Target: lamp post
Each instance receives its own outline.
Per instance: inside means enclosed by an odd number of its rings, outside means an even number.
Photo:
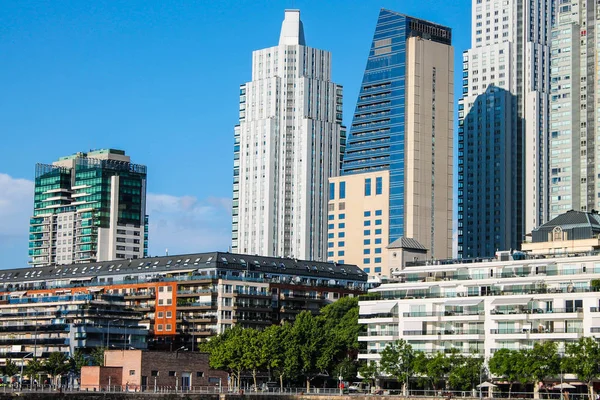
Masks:
[[[110,346],[110,325],[113,321],[114,322],[118,321],[118,319],[113,319],[108,322],[107,337],[107,344],[106,346],[108,350]]]
[[[24,367],[24,360],[29,356],[34,354],[35,353],[31,352],[22,357],[21,368],[20,375],[19,386],[22,390],[23,371]]]

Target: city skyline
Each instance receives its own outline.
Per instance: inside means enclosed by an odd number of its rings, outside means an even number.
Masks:
[[[236,67],[210,99],[200,101],[201,91],[210,79],[204,76],[189,81],[190,90],[184,90],[182,80],[156,79],[179,74],[186,80],[190,77],[188,68],[166,62],[169,56],[183,56],[166,52],[153,67],[147,62],[158,55],[147,50],[152,45],[163,51],[173,43],[178,51],[190,41],[182,39],[191,22],[182,16],[186,10],[168,9],[152,11],[153,7],[120,10],[100,9],[93,13],[74,5],[66,9],[38,10],[44,15],[38,32],[22,16],[7,23],[11,46],[3,73],[12,78],[4,90],[10,98],[0,115],[1,130],[12,133],[1,148],[0,178],[3,227],[0,231],[0,251],[4,256],[0,268],[26,266],[27,226],[33,199],[32,183],[35,162],[90,148],[122,148],[140,163],[147,164],[152,177],[149,181],[148,210],[150,217],[150,254],[181,253],[217,247],[226,250],[230,242],[231,127],[235,122],[239,83],[249,79],[248,56],[252,49],[268,46],[279,31],[282,11],[290,4],[270,5],[261,9],[263,26],[237,39],[234,63]],[[461,29],[460,10],[471,5],[467,1],[446,6],[445,11],[425,9],[418,4],[398,4],[387,2],[368,6],[351,3],[341,11],[335,4],[297,3],[308,31],[306,40],[313,46],[331,51],[333,59],[333,81],[344,86],[345,102],[344,123],[348,124],[355,104],[374,23],[381,6],[455,27],[456,51],[464,50],[468,31]],[[141,38],[140,34],[150,27],[158,14],[186,20],[187,26],[159,40],[160,29],[151,30],[152,36]],[[211,14],[219,21],[249,12],[245,7],[194,10],[204,19]],[[76,15],[89,15],[86,21],[98,29],[87,31],[76,41],[66,36],[69,30],[82,29],[82,21],[76,21]],[[332,36],[331,26],[320,22],[330,10],[336,10],[336,19],[342,27]],[[361,17],[352,29],[344,28],[342,22],[350,16]],[[15,151],[34,139],[38,147],[26,152]],[[43,71],[37,70],[32,60],[46,61]],[[224,110],[204,109],[207,101]],[[135,43],[145,45],[125,57]],[[202,64],[197,56],[189,58],[194,66]],[[85,44],[96,45],[93,52],[83,50]],[[18,11],[26,13],[33,10],[9,10],[9,17]],[[114,41],[123,35],[125,43]],[[117,75],[118,66],[127,67]],[[175,99],[175,103],[168,108],[166,103]],[[39,35],[42,30],[50,32],[45,36]],[[104,30],[99,23],[108,21]],[[58,26],[62,16],[67,21]],[[212,66],[226,64],[212,61]],[[156,112],[161,111],[161,118],[156,119]],[[213,146],[216,151],[202,151]],[[216,32],[214,25],[206,28]],[[184,241],[183,236],[196,239]]]

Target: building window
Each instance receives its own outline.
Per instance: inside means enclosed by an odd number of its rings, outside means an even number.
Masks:
[[[330,190],[329,196],[329,200],[334,200],[335,198],[335,183],[330,183],[329,186],[329,192]]]
[[[379,235],[383,232],[382,231],[381,229],[375,229],[375,235]]]
[[[341,213],[343,214],[339,214],[338,219],[343,220],[341,219],[345,219],[345,213]]]
[[[375,254],[381,254],[382,250],[381,248],[375,248]]]
[[[172,292],[173,288],[170,286],[167,287],[167,292]]]
[[[374,262],[375,263],[381,263],[381,257],[375,257]]]
[[[334,233],[328,233],[328,239],[330,239],[334,238]]]
[[[370,268],[366,267],[368,268],[365,268],[363,269],[365,273],[370,273]]]
[[[345,256],[345,251],[341,250],[343,251],[338,251],[338,256]]]
[[[381,195],[382,193],[382,177],[377,177],[376,180],[376,195]]]
[[[338,234],[338,238],[344,238],[345,236],[345,232],[339,232]]]
[[[375,225],[382,225],[382,221],[381,219],[377,219],[376,221],[375,219]]]
[[[328,229],[334,229],[334,225],[336,224],[328,224]]]
[[[204,372],[200,371],[197,371],[196,373],[196,377],[199,378],[205,377],[204,376]]]
[[[345,186],[346,188],[345,181],[344,183],[343,181],[339,183],[339,198],[341,199],[345,199]]]
[[[167,331],[171,331],[172,329],[172,325],[170,324],[166,324],[166,326],[165,330]]]
[[[368,221],[364,221],[364,226],[366,227],[371,225],[371,221],[367,220]]]
[[[166,318],[172,318],[172,313],[171,311],[167,311],[166,314]]]
[[[363,244],[366,245],[370,245],[370,239],[364,239]]]
[[[159,371],[157,370],[152,370],[151,372],[151,376],[155,377],[158,376],[159,376]]]
[[[331,215],[328,215],[328,220],[330,220],[330,221],[335,219],[335,216],[333,214],[329,214]]]
[[[332,251],[328,251],[328,257],[333,257],[334,256],[334,252]]]
[[[370,258],[364,258],[363,260],[363,264],[370,264]]]
[[[176,372],[174,371],[169,371],[169,376],[172,377],[176,376]]]
[[[334,243],[333,242],[329,242],[328,244],[328,248],[333,248],[334,247]]]
[[[374,270],[375,273],[381,273],[381,267],[375,267]]]
[[[129,370],[129,374],[130,376],[134,376],[135,374],[135,370]]]
[[[343,241],[339,241],[338,243],[338,247],[343,247],[345,246],[345,242]]]
[[[159,299],[159,305],[163,305],[164,301],[163,299]]]
[[[363,234],[365,235],[363,236],[369,236],[370,234],[370,230],[364,230]]]
[[[158,312],[158,318],[163,318],[164,317],[164,313],[162,312]]]
[[[157,331],[163,331],[163,326],[162,324],[158,324],[157,327]]]
[[[370,254],[370,249],[366,248],[368,249],[363,249],[363,254],[366,255]]]
[[[164,292],[165,287],[164,286],[160,286],[162,287],[159,287],[159,292]]]
[[[364,195],[366,196],[370,196],[371,194],[371,178],[366,178],[364,182]]]
[[[374,241],[375,244],[381,244],[382,242],[381,238],[376,238]]]
[[[345,223],[339,223],[338,226],[339,229],[344,229],[345,227]],[[333,225],[332,228],[330,229],[333,229]]]
[[[364,211],[364,217],[369,217],[371,216],[371,212],[369,211]]]
[[[375,212],[375,216],[381,216],[382,214],[382,210],[376,210]]]

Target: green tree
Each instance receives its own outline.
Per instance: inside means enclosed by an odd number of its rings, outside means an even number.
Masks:
[[[239,326],[234,327],[200,345],[200,350],[209,353],[209,363],[211,368],[216,369],[221,369],[229,371],[234,378],[234,382],[237,382],[238,389],[241,384],[241,373],[244,368],[243,358],[244,350],[244,329]]]
[[[3,367],[3,371],[4,375],[11,376],[11,377],[17,375],[19,372],[19,368],[11,359],[7,359],[5,366]]]
[[[104,366],[104,353],[106,349],[105,347],[97,347],[92,350],[92,351],[90,355],[91,359],[91,365],[96,366]]]
[[[403,384],[405,393],[408,389],[407,384],[414,371],[415,354],[411,346],[405,340],[401,339],[391,343],[389,343],[381,353],[380,364],[381,370],[385,373],[394,377]]]
[[[557,343],[553,341],[546,341],[541,343],[536,342],[531,350],[524,350],[525,362],[524,375],[527,375],[530,379],[534,381],[536,389],[538,387],[537,383],[540,382],[544,383],[547,379],[558,376],[560,372],[560,358],[557,351]]]
[[[57,386],[59,377],[69,371],[69,362],[68,358],[65,353],[57,352],[52,352],[46,360],[44,364],[44,369],[54,380]]]
[[[483,360],[483,358],[463,356],[457,354],[451,356],[451,369],[448,376],[448,382],[450,387],[454,390],[459,390],[464,391],[474,389],[478,383],[479,384]]]
[[[489,369],[492,374],[509,382],[509,398],[511,397],[512,389],[514,382],[520,382],[524,383],[527,379],[526,367],[526,361],[525,352],[514,350],[504,348],[495,352],[488,362]]]
[[[26,364],[24,368],[24,372],[29,378],[33,380],[37,375],[42,373],[45,372],[45,367],[43,363],[37,358],[33,358]]]
[[[283,379],[286,374],[285,363],[285,355],[288,344],[289,334],[291,327],[287,322],[281,325],[272,325],[262,331],[264,347],[263,346],[266,357],[266,368],[271,372],[275,373],[279,379],[280,385],[280,389],[283,390]]]
[[[566,371],[576,374],[581,381],[585,382],[588,388],[589,399],[593,399],[593,380],[600,376],[600,365],[598,361],[600,360],[600,345],[593,337],[581,337],[577,342],[566,345],[566,356],[563,360],[563,366]]]
[[[242,334],[243,344],[243,350],[241,355],[243,368],[251,371],[253,377],[253,381],[255,389],[258,389],[256,376],[259,370],[266,365],[266,355],[264,349],[264,338],[258,330],[254,329],[245,329]]]
[[[76,371],[77,371],[79,374],[83,366],[85,366],[89,365],[89,361],[87,356],[79,349],[77,349],[69,360],[70,365],[70,369]]]
[[[316,318],[308,311],[304,311],[299,314],[294,322],[291,332],[292,344],[294,348],[298,351],[297,356],[297,364],[302,374],[306,380],[306,385],[307,393],[310,389],[310,381],[322,371],[322,365],[318,365],[317,361],[321,353],[324,340],[322,331]]]
[[[373,388],[376,384],[376,380],[380,375],[379,365],[375,361],[371,360],[363,365],[363,366],[359,368],[359,372],[362,377],[364,382],[368,382]]]
[[[428,378],[434,390],[441,390],[444,380],[448,375],[451,369],[451,361],[449,357],[447,357],[445,353],[438,352],[431,356],[427,356],[424,354],[417,356],[415,362],[416,372]]]
[[[335,371],[343,369],[350,371],[356,371],[356,365],[350,365],[349,362],[355,363],[359,347],[358,336],[365,331],[366,327],[358,324],[359,307],[357,298],[349,297],[345,297],[323,308],[317,319],[322,331],[323,338],[323,342],[320,355],[317,361],[317,366],[320,371],[339,376]]]

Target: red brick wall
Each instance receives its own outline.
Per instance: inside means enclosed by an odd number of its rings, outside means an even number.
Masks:
[[[84,366],[81,370],[81,380],[80,385],[83,390],[99,390],[106,387],[110,384],[112,386],[122,386],[122,368],[116,367]]]

